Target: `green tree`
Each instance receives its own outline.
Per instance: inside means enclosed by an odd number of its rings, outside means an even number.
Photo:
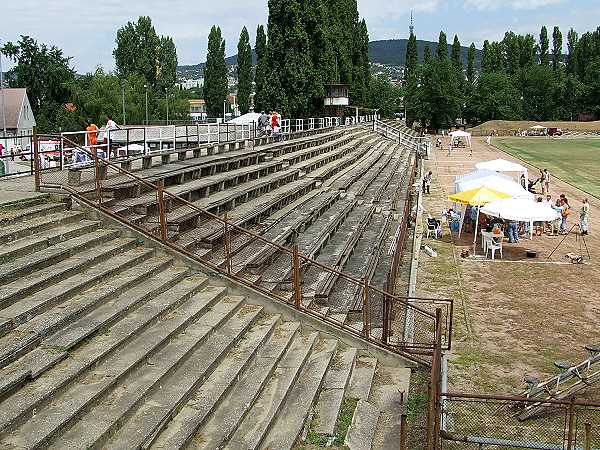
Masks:
[[[521,49],[520,66],[522,68],[526,68],[536,63],[536,47],[534,35],[528,34],[524,36],[519,36],[519,40]]]
[[[424,55],[423,62],[424,64],[429,62],[432,58],[432,52],[430,46],[427,44],[426,43],[424,50]]]
[[[417,40],[415,35],[412,32],[408,40],[406,53],[405,56],[405,70],[404,74],[407,83],[410,77],[416,75],[416,72],[418,64],[418,53]]]
[[[257,28],[255,49],[257,58],[257,62],[255,70],[255,95],[254,99],[255,111],[264,111],[267,109],[266,88],[268,81],[267,40],[263,25],[259,25]]]
[[[137,22],[129,22],[117,31],[116,40],[116,46],[113,52],[115,59],[116,70],[119,77],[123,79],[127,78],[133,74],[138,74],[142,75],[150,86],[157,87],[158,74],[160,73],[160,63],[161,41],[157,34],[150,18],[145,16],[140,16]]]
[[[177,77],[177,69],[178,61],[176,48],[174,42],[171,37],[165,36],[160,36],[159,57],[158,59],[159,63],[157,74],[157,89],[162,92],[165,89],[171,89],[175,85]]]
[[[377,112],[383,117],[393,117],[398,110],[401,102],[402,93],[400,89],[391,83],[387,75],[379,75],[372,78],[369,88],[369,107],[380,110]]]
[[[512,32],[506,32],[504,38],[502,42],[504,49],[504,59],[506,62],[506,69],[510,74],[514,74],[518,72],[521,67],[521,41],[520,37],[521,37]]]
[[[442,31],[440,31],[437,49],[436,53],[436,57],[440,60],[444,60],[448,59],[448,47],[446,34]]]
[[[546,66],[549,65],[549,41],[548,34],[546,26],[542,26],[540,33],[539,42],[540,65]]]
[[[416,117],[417,95],[418,67],[418,55],[417,40],[415,35],[412,32],[409,37],[405,59],[405,71],[404,73],[406,89],[405,90],[404,101],[406,113],[406,122],[409,127],[411,127]],[[373,88],[371,90],[373,93]]]
[[[463,68],[464,70],[463,65],[461,57],[461,45],[459,39],[457,35],[455,35],[451,50],[451,60],[454,67],[457,73],[459,73],[462,79]]]
[[[22,87],[27,89],[28,96],[40,130],[48,132],[56,131],[62,126],[57,120],[57,114],[64,109],[63,104],[69,100],[70,86],[75,81],[75,72],[70,66],[70,58],[63,55],[62,50],[57,47],[39,43],[29,36],[21,36],[18,42],[7,42],[2,49],[2,53],[12,60],[15,65],[8,71],[6,79],[11,87]]]
[[[204,91],[208,117],[221,117],[223,114],[223,105],[227,98],[228,91],[227,74],[227,67],[225,61],[225,42],[222,37],[220,28],[214,25],[211,29],[208,40],[208,51],[204,73]]]
[[[238,45],[237,62],[238,97],[238,101],[241,113],[244,114],[248,113],[250,106],[252,86],[252,50],[250,44],[248,31],[245,26],[244,26],[241,32]]]
[[[558,87],[552,68],[547,65],[533,65],[521,73],[521,87],[523,102],[523,116],[530,120],[555,120],[557,115],[556,106],[556,99],[558,96]]]
[[[467,60],[467,70],[466,74],[467,80],[469,84],[473,85],[475,81],[476,73],[476,66],[475,68],[476,60],[476,48],[474,43],[471,43],[468,51]]]
[[[352,104],[357,105],[365,105],[367,100],[370,78],[370,65],[368,52],[369,46],[369,38],[367,26],[364,19],[358,23],[355,35],[352,84],[350,93]]]
[[[492,70],[491,65],[490,42],[486,39],[483,44],[482,55],[481,66],[482,72],[488,72]]]
[[[521,118],[521,107],[520,94],[510,75],[504,72],[487,72],[480,75],[476,88],[472,97],[469,102],[469,107],[473,114],[479,121],[498,120],[517,120]]]
[[[448,128],[454,125],[456,119],[460,113],[461,108],[460,99],[460,93],[454,69],[450,61],[447,59],[432,59],[421,67],[420,80],[420,84],[418,96],[418,115],[423,125],[429,125],[437,129]]]
[[[321,115],[323,108],[323,98],[325,94],[325,84],[335,81],[335,54],[333,46],[333,38],[330,26],[331,22],[331,18],[327,7],[324,0],[306,0],[304,3],[304,9],[303,16],[304,28],[309,38],[309,52],[311,63],[307,88],[307,93],[309,100],[307,115]]]
[[[558,70],[562,61],[562,53],[563,37],[561,32],[558,26],[555,26],[553,30],[553,39],[552,62],[552,66],[555,72]]]
[[[309,53],[306,51],[309,47],[309,38],[304,27],[302,15],[303,11],[299,0],[269,0],[268,57],[270,72],[268,90],[271,107],[291,117],[303,117],[310,108],[310,84],[313,68]]]
[[[578,34],[575,30],[571,28],[568,33],[567,38],[568,55],[567,56],[566,70],[568,74],[573,74],[573,75],[577,73],[577,54],[576,56],[578,42],[579,40]]]

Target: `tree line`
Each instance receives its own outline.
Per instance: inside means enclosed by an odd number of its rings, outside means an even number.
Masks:
[[[356,0],[268,0],[269,13],[267,28],[260,24],[257,29],[255,47],[257,58],[256,69],[252,70],[252,56],[247,29],[243,27],[238,45],[238,102],[242,113],[248,112],[251,101],[253,79],[255,84],[254,111],[278,110],[288,117],[305,117],[322,115],[326,83],[340,83],[349,85],[351,104],[365,106],[369,104],[370,68],[368,56],[369,37],[366,22],[359,17]],[[219,26],[213,26],[209,36],[207,61],[204,73],[204,91],[208,115],[212,117],[219,117],[227,94],[225,54],[225,43]]]
[[[405,101],[408,123],[439,129],[452,127],[459,118],[468,124],[475,124],[490,120],[577,120],[581,113],[597,118],[600,113],[600,26],[596,31],[584,33],[581,37],[572,29],[568,30],[566,55],[563,49],[563,34],[558,26],[553,27],[551,44],[547,26],[542,26],[537,41],[532,34],[520,35],[510,31],[506,32],[502,41],[495,42],[485,41],[482,52],[481,71],[477,71],[475,65],[476,48],[472,43],[469,49],[466,68],[460,58],[461,45],[456,35],[448,55],[447,38],[444,32],[440,32],[438,44],[434,56],[430,48],[426,46],[423,64],[418,62],[416,36],[410,35],[405,58]]]
[[[117,31],[113,54],[116,68],[115,73],[107,73],[99,66],[94,72],[79,76],[71,66],[71,58],[64,55],[61,49],[41,43],[28,36],[21,36],[17,42],[7,42],[0,50],[6,56],[14,62],[14,67],[7,72],[7,79],[9,87],[26,87],[32,108],[39,129],[44,132],[70,131],[83,129],[86,119],[102,125],[109,114],[119,123],[143,124],[146,119],[146,101],[147,97],[148,121],[156,121],[165,117],[168,102],[170,120],[186,119],[190,116],[187,98],[195,94],[182,92],[175,88],[177,61],[176,47],[171,37],[158,35],[150,18],[141,16],[136,22],[129,22]],[[125,101],[125,113],[123,116],[123,97]]]

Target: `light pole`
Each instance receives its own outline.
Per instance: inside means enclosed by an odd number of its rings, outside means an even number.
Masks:
[[[126,121],[125,102],[125,83],[123,80],[121,84],[122,102],[122,111],[123,121],[123,125],[126,125]]]
[[[168,94],[168,90],[169,89],[165,88],[166,107],[166,124],[169,125],[169,103]]]
[[[146,125],[147,127],[149,123],[148,118],[148,93],[147,84],[144,84],[145,92],[145,109]]]
[[[226,110],[226,106],[227,100],[224,100],[223,105],[223,122],[225,122]]]
[[[6,123],[5,104],[5,100],[4,83],[3,79],[2,58],[2,53],[0,49],[0,91],[2,99],[1,102],[2,102],[2,106],[3,128],[3,137],[6,137]]]

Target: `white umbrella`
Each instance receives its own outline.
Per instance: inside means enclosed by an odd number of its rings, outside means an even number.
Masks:
[[[457,176],[455,178],[456,183],[470,180],[480,178],[485,176],[494,175],[504,178],[508,180],[512,180],[511,176],[504,175],[495,171],[487,169],[478,169],[467,173],[463,175]]]
[[[529,200],[512,198],[493,201],[487,204],[481,208],[481,212],[490,216],[508,220],[523,222],[530,222],[530,238],[533,234],[533,222],[543,222],[552,221],[560,217],[560,213],[550,206],[543,203]]]
[[[539,130],[546,129],[547,129],[547,127],[540,125],[535,125],[529,128]]]
[[[495,159],[497,160],[492,160],[478,163],[474,166],[478,169],[485,169],[494,171],[499,172],[514,172],[521,173],[525,175],[526,180],[528,180],[528,169],[520,164],[502,159]]]

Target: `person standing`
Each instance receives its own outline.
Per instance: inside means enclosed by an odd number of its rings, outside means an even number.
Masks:
[[[550,173],[548,169],[544,169],[542,173],[543,181],[542,179],[543,185],[542,191],[544,192],[544,187],[545,189],[545,193],[548,194],[550,193]]]
[[[518,243],[519,241],[518,227],[518,223],[514,221],[510,221],[508,225],[508,233],[509,243]]]
[[[570,207],[568,203],[568,201],[565,196],[561,201],[561,219],[560,234],[564,235],[569,233],[567,231],[568,221],[568,217],[570,214]]]
[[[111,133],[115,130],[119,129],[118,125],[114,121],[111,115],[107,115],[107,121],[104,134],[103,141],[104,147],[108,155],[110,155],[111,149],[111,142],[113,138],[111,137]],[[119,155],[115,155],[115,157]]]
[[[96,154],[97,141],[99,128],[89,120],[86,121],[87,141],[87,145],[91,150],[93,154]]]
[[[587,198],[584,198],[582,204],[580,212],[580,227],[581,235],[588,235],[589,227],[589,214],[590,208],[589,203]]]

